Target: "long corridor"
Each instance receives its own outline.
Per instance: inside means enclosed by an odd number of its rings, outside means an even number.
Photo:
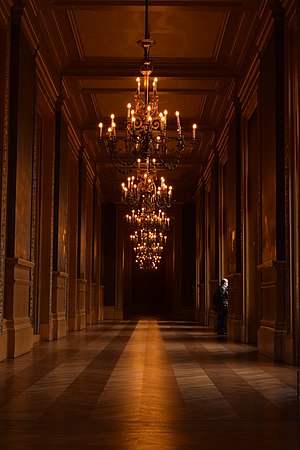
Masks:
[[[70,333],[66,338],[48,343],[40,342],[35,345],[33,351],[14,360],[0,362],[0,450],[98,449],[115,450],[263,450],[299,450],[300,440],[299,406],[297,396],[297,368],[272,362],[257,353],[256,347],[234,343],[194,323],[145,319],[130,321],[107,321],[82,331]]]

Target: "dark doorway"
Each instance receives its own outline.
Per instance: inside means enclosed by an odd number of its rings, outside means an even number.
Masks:
[[[165,305],[165,260],[165,254],[163,254],[161,262],[156,270],[142,270],[134,260],[134,256],[132,253],[132,313],[136,315],[160,315],[164,313],[166,308]]]

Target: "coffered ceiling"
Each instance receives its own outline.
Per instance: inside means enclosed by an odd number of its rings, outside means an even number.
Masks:
[[[218,133],[228,114],[229,100],[233,93],[235,80],[251,52],[255,52],[260,23],[260,15],[266,2],[258,0],[149,0],[149,27],[150,37],[157,42],[151,49],[150,55],[154,67],[153,76],[158,77],[160,110],[168,109],[170,121],[176,110],[180,110],[183,131],[188,145],[177,169],[165,175],[169,184],[173,184],[175,197],[180,201],[189,201],[193,196],[199,177],[202,173]],[[120,182],[125,178],[115,170],[104,148],[99,148],[96,139],[99,120],[108,125],[111,112],[115,114],[117,126],[121,126],[126,117],[126,104],[133,101],[140,62],[143,58],[143,50],[137,43],[145,35],[145,0],[60,0],[44,1],[32,0],[36,10],[36,15],[44,41],[55,64],[61,74],[65,97],[75,125],[81,131],[91,162],[96,166],[104,194],[109,200],[118,201],[120,197]],[[193,122],[198,124],[197,146],[191,150],[189,144]]]

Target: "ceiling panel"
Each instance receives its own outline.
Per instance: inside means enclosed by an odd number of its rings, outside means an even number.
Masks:
[[[161,57],[167,55],[171,57],[200,57],[206,59],[213,59],[222,32],[225,12],[204,12],[200,15],[196,15],[194,11],[184,11],[173,8],[157,8],[153,7],[149,16],[149,25],[150,37],[156,41],[156,45],[151,50],[151,55]],[[98,11],[82,10],[72,12],[76,26],[75,34],[81,38],[80,53],[83,48],[83,58],[143,56],[143,51],[136,42],[145,36],[144,12],[143,8],[136,8],[118,7],[110,8],[106,7]],[[120,17],[122,17],[122,27],[120,27]],[[189,31],[185,33],[187,27]]]
[[[149,30],[151,38],[156,41],[149,54],[153,62],[153,76],[158,77],[158,90],[160,98],[160,110],[168,109],[169,115],[169,124],[175,123],[174,114],[176,110],[180,111],[183,130],[188,142],[191,126],[196,121],[198,125],[197,133],[198,141],[195,150],[186,149],[179,167],[168,175],[168,182],[177,186],[179,199],[194,191],[197,180],[216,144],[218,128],[228,113],[229,100],[234,88],[234,83],[250,50],[255,53],[260,28],[259,13],[267,0],[149,0]],[[55,63],[63,81],[66,105],[72,112],[78,125],[78,136],[83,132],[90,161],[97,165],[98,175],[104,191],[109,193],[109,199],[119,201],[119,188],[111,188],[114,183],[119,183],[123,177],[114,170],[104,146],[100,149],[96,142],[97,127],[100,120],[107,125],[112,112],[116,115],[118,127],[124,122],[128,102],[132,103],[136,88],[136,77],[140,76],[139,65],[143,58],[143,49],[136,43],[145,35],[145,0],[53,0],[42,2],[35,1],[36,16],[50,53],[55,56]]]

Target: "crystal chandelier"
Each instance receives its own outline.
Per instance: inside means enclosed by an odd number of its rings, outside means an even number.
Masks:
[[[114,165],[118,171],[124,174],[128,174],[139,165],[138,161],[143,162],[148,161],[149,167],[153,165],[154,159],[156,167],[165,168],[169,170],[174,170],[180,161],[181,154],[185,147],[185,143],[181,125],[179,111],[175,112],[177,134],[171,137],[167,132],[168,118],[168,110],[160,111],[159,106],[158,83],[158,79],[154,78],[152,85],[152,91],[150,91],[150,76],[153,71],[153,67],[150,58],[150,49],[156,42],[150,38],[148,28],[148,0],[145,1],[145,38],[137,42],[143,49],[145,55],[140,67],[140,71],[143,79],[138,76],[136,93],[134,97],[134,107],[128,102],[125,127],[125,130],[118,132],[115,114],[111,114],[111,120],[106,132],[102,129],[104,128],[102,121],[99,124],[98,144],[104,143],[106,148],[112,159]],[[193,124],[192,130],[191,147],[195,144],[197,124]]]
[[[166,243],[167,237],[161,232],[157,233],[156,230],[152,231],[147,231],[142,229],[137,231],[129,237],[134,244],[135,262],[139,265],[140,269],[151,270],[157,269],[160,262],[163,251],[164,248],[162,244]]]
[[[126,220],[129,225],[134,229],[150,231],[158,230],[156,231],[161,232],[169,231],[170,221],[165,212],[160,209],[157,214],[153,211],[147,212],[144,207],[140,210],[132,210],[130,214],[126,214]]]
[[[135,247],[134,249],[136,256],[135,262],[137,263],[140,269],[145,270],[157,270],[161,261],[162,256],[161,255],[163,251],[163,246],[151,247],[152,248],[139,246],[140,247]]]
[[[140,230],[136,230],[130,237],[131,242],[139,246],[139,245],[151,247],[153,245],[155,245],[153,246],[165,244],[167,240],[167,236],[162,233],[164,232],[157,232],[157,230],[150,231],[142,229]]]
[[[165,210],[171,206],[172,198],[172,186],[167,186],[164,177],[161,177],[160,184],[157,184],[157,173],[154,160],[151,170],[150,165],[149,158],[147,158],[146,165],[146,170],[142,170],[140,161],[139,159],[135,178],[135,176],[128,177],[127,184],[122,183],[122,191],[121,200],[125,205],[136,209],[150,211],[160,210]]]

